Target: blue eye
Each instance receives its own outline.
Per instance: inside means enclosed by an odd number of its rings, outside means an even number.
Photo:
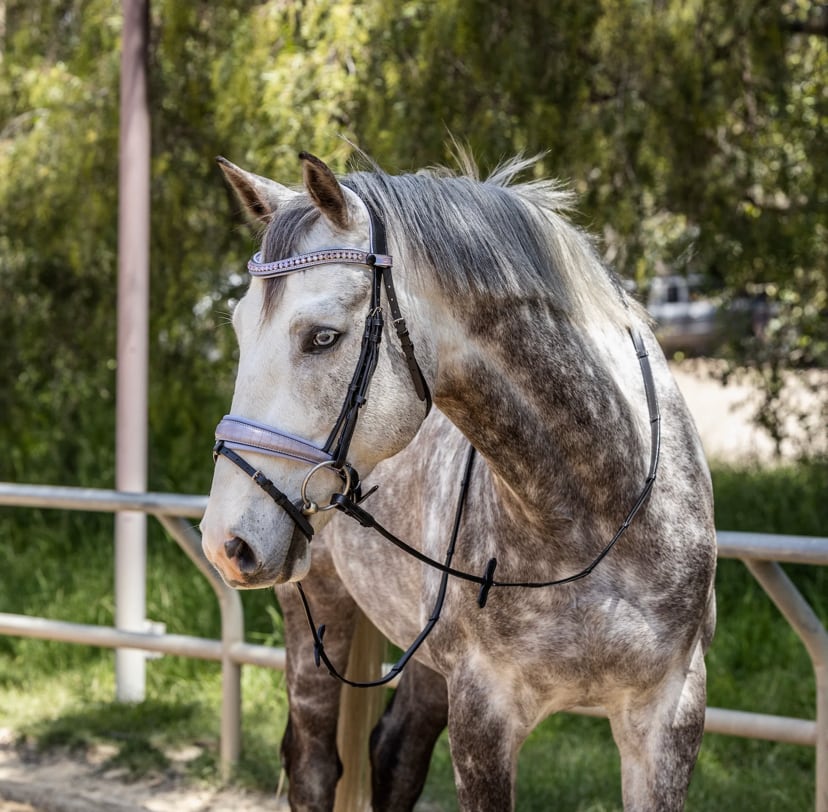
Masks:
[[[340,336],[339,332],[330,328],[315,328],[309,335],[309,340],[305,348],[310,352],[326,350],[332,348],[338,341]]]

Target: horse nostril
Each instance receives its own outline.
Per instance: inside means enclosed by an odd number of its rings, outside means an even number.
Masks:
[[[260,568],[260,563],[255,553],[248,543],[237,537],[235,537],[225,542],[224,546],[227,557],[233,561],[234,558],[241,573],[250,574],[256,571]]]

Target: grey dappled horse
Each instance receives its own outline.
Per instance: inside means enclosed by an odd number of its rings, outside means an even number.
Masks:
[[[265,224],[261,250],[248,265],[253,280],[232,317],[241,351],[231,412],[217,427],[216,471],[202,527],[205,552],[229,584],[243,589],[277,585],[289,639],[290,725],[284,744],[293,809],[330,809],[338,774],[334,733],[339,686],[311,655],[344,669],[357,605],[391,641],[405,648],[427,627],[391,705],[372,736],[373,802],[376,809],[410,809],[422,786],[434,740],[447,723],[459,803],[463,810],[512,810],[517,753],[528,734],[546,715],[577,706],[603,706],[620,752],[625,810],[681,810],[703,733],[706,692],[704,653],[713,633],[715,549],[711,487],[697,432],[644,316],[602,265],[590,241],[562,215],[569,198],[549,181],[513,182],[529,162],[513,161],[486,180],[434,171],[392,177],[378,170],[337,179],[322,161],[303,152],[304,189],[292,190],[223,161],[222,168],[251,215]],[[323,639],[310,629],[292,582],[304,579],[314,615],[328,627]],[[309,635],[302,661],[292,643],[300,634]],[[400,550],[391,540],[406,540],[415,550]],[[327,525],[322,545],[309,539]]]

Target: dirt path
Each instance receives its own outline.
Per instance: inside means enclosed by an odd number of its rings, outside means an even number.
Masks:
[[[744,384],[732,383],[725,387],[711,377],[708,364],[693,361],[673,365],[674,376],[696,422],[708,459],[719,461],[769,461],[773,455],[773,444],[769,437],[751,422],[757,397],[755,389]]]
[[[100,766],[107,756],[106,750],[85,754],[48,753],[44,755],[20,750],[15,746],[13,732],[0,729],[0,812],[255,812],[287,812],[288,806],[285,799],[277,799],[276,793],[255,793],[235,788],[220,788],[194,784],[173,770],[135,782],[127,781],[121,770],[102,771]]]
[[[760,400],[759,391],[744,382],[732,381],[725,387],[711,374],[715,363],[699,358],[672,365],[674,376],[696,422],[708,459],[719,462],[757,462],[765,464],[774,462],[774,445],[770,437],[753,423],[752,417]],[[786,391],[788,402],[811,414],[809,423],[815,435],[826,442],[826,430],[818,425],[819,418],[815,393],[817,386],[828,387],[828,374],[824,369],[807,373],[808,386],[805,377],[792,377]],[[795,458],[804,443],[802,430],[791,417],[786,426],[791,438],[782,444],[782,460]]]

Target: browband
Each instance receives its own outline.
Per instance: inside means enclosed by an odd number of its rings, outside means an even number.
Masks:
[[[392,267],[392,257],[385,254],[377,254],[356,249],[337,248],[333,249],[325,249],[303,254],[296,255],[285,259],[269,262],[262,262],[262,252],[258,252],[247,262],[247,270],[253,276],[261,278],[270,278],[284,275],[316,266],[335,263],[352,264],[367,266]]]

